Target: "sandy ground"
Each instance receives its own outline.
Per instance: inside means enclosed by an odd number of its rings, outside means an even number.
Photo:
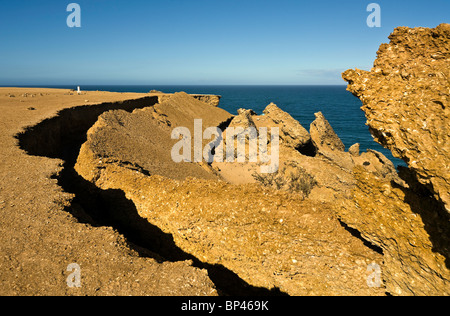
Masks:
[[[29,155],[19,148],[19,141],[16,136],[27,128],[55,115],[61,110],[81,105],[91,105],[107,102],[118,102],[152,96],[148,94],[97,92],[84,92],[80,95],[68,90],[21,88],[0,88],[0,286],[0,295],[215,295],[215,290],[205,271],[192,267],[189,262],[157,262],[150,253],[147,258],[139,257],[137,252],[131,249],[124,237],[109,227],[96,227],[80,223],[69,213],[64,211],[64,207],[70,204],[71,195],[63,192],[55,177],[62,168],[63,160]],[[67,266],[72,263],[80,265],[81,287],[77,288],[69,287],[66,281],[72,271],[67,271]]]

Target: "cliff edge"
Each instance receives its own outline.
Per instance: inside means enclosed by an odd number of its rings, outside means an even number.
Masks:
[[[344,201],[337,211],[343,221],[360,232],[364,238],[383,249],[385,259],[384,270],[387,292],[397,295],[450,295],[450,232],[449,223],[450,203],[450,112],[449,108],[450,94],[450,24],[442,24],[433,29],[398,27],[389,37],[391,43],[381,45],[374,66],[370,72],[357,69],[344,71],[343,78],[349,83],[348,90],[361,99],[369,128],[375,140],[392,151],[394,156],[402,159],[408,164],[408,168],[401,168],[399,173],[405,183],[401,184],[381,179],[375,175],[360,168],[355,168],[356,186],[352,191],[352,199]]]

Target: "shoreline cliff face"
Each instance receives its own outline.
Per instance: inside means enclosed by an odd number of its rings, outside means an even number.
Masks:
[[[448,207],[450,153],[449,142],[449,56],[450,26],[443,24],[434,29],[397,28],[390,37],[391,42],[381,46],[372,71],[348,70],[342,75],[349,83],[348,90],[362,100],[369,127],[376,141],[390,149],[396,157],[403,158],[410,168],[401,168],[399,173],[387,158],[375,151],[359,152],[358,143],[347,150],[322,113],[317,113],[309,132],[288,114],[273,104],[268,105],[261,116],[250,110],[240,109],[237,116],[221,112],[184,93],[174,94],[153,107],[128,113],[108,112],[89,130],[87,140],[82,146],[75,168],[82,177],[103,191],[120,190],[133,205],[133,212],[170,236],[175,246],[207,265],[220,266],[234,273],[249,285],[295,295],[450,295],[450,227]],[[155,125],[154,134],[162,135],[177,126],[201,118],[207,120],[221,116],[220,121],[210,123],[225,127],[278,127],[280,132],[279,169],[276,174],[267,176],[255,174],[258,164],[245,163],[175,164],[163,155],[138,163],[150,166],[160,159],[160,166],[144,168],[145,173],[127,163],[131,151],[123,151],[119,136],[124,134],[137,153],[153,152],[171,145],[170,141],[142,142],[143,133],[135,133],[143,126]],[[369,288],[367,281],[367,266],[374,262],[381,267],[382,283],[376,288]],[[163,244],[155,251],[169,257],[172,251]]]
[[[131,213],[136,213],[151,225],[170,237],[168,242],[145,227],[139,232],[142,241],[147,240],[152,250],[165,258],[180,260],[179,251],[189,254],[204,265],[231,271],[250,286],[291,295],[384,295],[384,287],[370,288],[366,282],[367,266],[375,261],[380,266],[382,256],[355,237],[339,222],[330,204],[314,199],[307,199],[301,194],[287,190],[278,190],[272,186],[264,187],[252,179],[250,170],[259,164],[235,163],[228,170],[224,164],[184,163],[177,164],[167,157],[175,140],[162,136],[175,127],[192,124],[193,120],[201,118],[207,125],[216,126],[230,118],[224,111],[203,103],[184,93],[176,93],[165,101],[148,108],[131,112],[114,111],[103,114],[87,134],[87,141],[82,145],[75,168],[79,175],[98,188],[103,199],[117,200],[108,211],[123,224]],[[280,126],[281,150],[281,161],[292,163],[292,171],[305,170],[296,168],[302,159],[310,158],[304,166],[320,163],[323,178],[318,178],[320,184],[326,183],[326,170],[349,177],[351,173],[342,171],[321,157],[307,157],[295,150],[312,141],[308,132],[288,114],[271,103],[263,117],[249,111],[242,111],[229,122],[229,126]],[[320,130],[321,137],[314,135],[316,142],[330,143],[324,140],[333,132]],[[238,184],[236,177],[243,174],[251,175]],[[144,168],[145,172],[126,162],[131,160]],[[165,148],[166,154],[156,155],[158,148]],[[337,191],[343,186],[336,181],[334,185]],[[122,193],[130,206],[119,199]],[[351,154],[340,151],[351,161]],[[111,192],[122,192],[115,197]],[[133,152],[138,153],[136,157],[131,156]]]
[[[398,295],[450,295],[450,230],[449,226],[450,196],[450,24],[442,24],[433,29],[398,27],[390,36],[390,43],[381,45],[372,71],[350,70],[343,73],[343,78],[349,83],[348,90],[361,99],[369,128],[376,141],[391,150],[393,155],[404,160],[409,166],[400,170],[400,175],[405,181],[404,185],[383,181],[367,171],[355,169],[354,173],[358,179],[356,187],[352,192],[353,199],[344,201],[338,213],[343,221],[361,232],[364,238],[382,248],[385,256],[385,273],[387,292]]]
[[[185,94],[118,95],[90,93],[80,96],[53,92],[39,103],[27,103],[26,95],[14,103],[9,95],[1,105],[12,125],[3,136],[2,197],[0,204],[3,234],[1,265],[6,267],[1,279],[7,286],[0,290],[5,293],[67,293],[63,272],[69,262],[83,262],[83,286],[77,294],[92,295],[112,294],[243,295],[256,294],[323,295],[450,295],[449,151],[450,25],[442,24],[434,29],[398,27],[390,37],[391,42],[381,46],[372,71],[348,70],[342,75],[349,83],[348,90],[361,99],[371,132],[377,141],[407,162],[408,166],[397,171],[388,159],[376,151],[360,152],[358,143],[347,149],[321,112],[308,130],[274,104],[269,104],[261,115],[241,108],[235,116],[217,107],[220,97]],[[170,156],[172,146],[178,141],[170,137],[174,128],[182,126],[194,129],[194,119],[202,119],[205,127],[279,127],[279,171],[271,176],[257,174],[260,163],[175,163]],[[380,282],[368,282],[375,271]],[[81,106],[87,94],[92,101]],[[49,280],[42,282],[42,270]],[[16,274],[18,264],[23,274]]]
[[[342,77],[349,82],[348,90],[361,99],[369,128],[376,141],[391,150],[395,157],[403,159],[415,173],[419,182],[426,186],[443,205],[450,215],[450,70],[450,24],[442,24],[434,29],[398,27],[390,36],[391,43],[381,45],[373,69],[369,72],[361,70],[347,70]]]

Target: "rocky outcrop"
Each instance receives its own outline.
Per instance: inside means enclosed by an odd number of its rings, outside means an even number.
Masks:
[[[190,94],[190,96],[202,102],[212,106],[217,108],[220,102],[221,96],[217,95],[196,94],[195,94]],[[150,93],[158,93],[159,103],[162,103],[166,101],[172,97],[172,95],[170,94],[165,94],[161,92],[155,91]]]
[[[143,94],[96,92],[86,92],[91,104],[83,103],[87,95],[71,95],[62,89],[0,88],[0,162],[0,295],[5,296],[156,296],[180,296],[217,295],[217,290],[207,271],[194,266],[192,261],[182,260],[163,261],[157,254],[135,246],[127,237],[107,223],[94,222],[87,215],[87,202],[75,187],[80,177],[75,174],[70,176],[73,155],[77,154],[88,129],[96,122],[99,115],[105,111],[122,109],[128,111],[156,104],[156,98]],[[75,268],[70,268],[76,262],[81,278],[80,287],[72,287]],[[16,98],[5,96],[4,91],[15,94]],[[93,186],[82,187],[91,190]]]
[[[316,120],[311,124],[310,131],[312,140],[319,153],[327,151],[344,151],[345,147],[339,137],[338,137],[329,123],[325,118],[321,112],[315,114]]]
[[[381,45],[374,66],[370,72],[361,70],[347,70],[342,77],[349,82],[348,90],[361,99],[363,103],[363,109],[367,117],[367,123],[376,141],[390,149],[394,156],[403,159],[416,174],[420,182],[425,185],[444,206],[450,214],[450,136],[449,132],[450,120],[450,92],[449,88],[450,68],[450,24],[442,24],[433,29],[398,27],[390,36],[390,43]]]
[[[263,112],[266,118],[273,122],[266,122],[266,127],[279,127],[280,138],[282,143],[286,146],[288,146],[298,150],[308,145],[311,140],[311,138],[307,130],[296,120],[290,115],[282,110],[277,106],[273,102],[265,108]]]
[[[381,153],[371,150],[362,153],[357,143],[347,150],[322,113],[317,113],[309,132],[298,122],[274,104],[268,105],[261,116],[250,110],[239,110],[237,117],[205,104],[183,93],[174,95],[154,107],[128,114],[117,112],[105,113],[91,129],[79,155],[76,169],[82,177],[104,191],[122,191],[139,216],[171,238],[176,248],[192,256],[202,263],[231,271],[250,286],[280,291],[292,295],[374,295],[388,293],[394,295],[449,295],[449,259],[450,231],[448,217],[448,110],[448,25],[442,25],[433,30],[399,28],[391,36],[391,43],[380,48],[379,56],[371,72],[351,70],[342,74],[349,82],[349,90],[361,98],[370,129],[376,140],[390,149],[410,165],[399,174],[393,164]],[[280,127],[279,172],[271,177],[254,174],[258,164],[205,164],[189,163],[177,164],[167,157],[175,140],[169,139],[170,131],[181,125],[193,130],[193,119],[204,119],[204,126],[256,127]],[[367,267],[372,261],[381,266],[383,285],[371,289],[367,282]],[[159,245],[155,252],[169,255],[173,248],[156,238],[150,243]]]
[[[449,101],[450,97],[449,83],[450,73],[450,25],[444,23],[433,29],[421,28],[411,29],[404,27],[397,28],[390,36],[391,43],[381,45],[372,71],[347,70],[342,77],[349,82],[348,90],[361,99],[369,128],[376,141],[390,149],[394,156],[401,158],[408,164],[409,169],[405,168],[401,171],[402,180],[383,178],[372,172],[358,168],[354,170],[356,185],[351,194],[352,198],[343,201],[337,212],[344,222],[361,232],[363,237],[383,249],[385,260],[384,265],[386,288],[389,293],[397,295],[450,295],[450,230],[448,213],[450,209],[450,142],[448,130],[450,123]]]
[[[159,105],[127,114],[115,111],[101,115],[99,120],[90,130],[78,158],[76,169],[81,176],[105,192],[123,192],[127,200],[133,203],[135,211],[153,227],[157,227],[173,241],[173,246],[157,238],[150,240],[155,252],[170,256],[174,246],[205,264],[229,270],[251,286],[294,295],[384,295],[384,287],[372,288],[367,285],[367,266],[373,262],[382,265],[382,256],[367,246],[343,227],[332,210],[332,205],[293,193],[264,187],[258,184],[235,185],[220,180],[215,174],[205,171],[196,164],[176,164],[170,160],[165,163],[153,153],[160,153],[161,147],[170,152],[170,141],[163,136],[166,128],[187,125],[192,118],[188,113],[195,113],[195,118],[204,118],[212,124],[214,118],[219,125],[218,112],[212,115],[211,108],[201,110],[197,101],[184,94],[179,94]],[[239,124],[261,126],[263,119],[273,120],[266,115],[258,117],[250,111],[240,111],[235,123]],[[286,144],[285,149],[297,152],[302,157],[314,159],[303,155]],[[324,165],[331,165],[324,159],[318,158]],[[130,149],[139,154],[128,156]],[[159,167],[153,167],[154,161],[160,161]],[[289,135],[294,135],[293,131],[286,126]],[[191,111],[194,105],[198,106],[197,111]],[[278,120],[282,126],[289,124]],[[309,134],[302,137],[307,140]]]
[[[218,107],[220,102],[221,96],[217,95],[193,95],[193,97],[200,101],[208,104],[215,107]]]
[[[256,126],[252,117],[257,114],[252,110],[240,109],[238,111],[238,115],[233,118],[228,127],[242,127],[243,129],[254,128],[256,129]]]
[[[184,179],[188,177],[195,176],[207,179],[219,179],[214,173],[204,166],[192,162],[175,163],[172,158],[171,149],[180,140],[171,138],[172,129],[176,126],[185,127],[191,132],[190,149],[191,162],[194,159],[194,119],[202,119],[201,141],[205,127],[218,126],[232,117],[229,113],[219,108],[214,108],[184,93],[176,93],[166,101],[147,108],[136,110],[132,113],[124,111],[114,111],[108,112],[101,116],[94,126],[95,133],[87,132],[91,141],[87,144],[92,148],[83,147],[80,151],[96,155],[91,158],[102,164],[107,164],[111,162],[126,165],[138,171],[153,175],[155,174],[175,179]],[[85,170],[89,173],[93,171]]]

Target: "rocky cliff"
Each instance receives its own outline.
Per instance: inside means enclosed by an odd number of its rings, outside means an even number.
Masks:
[[[165,148],[168,153],[172,143],[163,137],[164,133],[180,124],[192,125],[192,120],[201,118],[213,126],[230,117],[222,112],[213,114],[190,95],[177,94],[154,107],[128,113],[116,111],[103,114],[89,132],[87,141],[82,147],[75,167],[79,174],[105,192],[120,190],[134,206],[130,211],[122,207],[110,208],[115,217],[126,221],[127,214],[134,212],[169,236],[170,242],[145,231],[140,232],[143,239],[150,240],[155,252],[169,257],[176,253],[175,247],[193,256],[201,262],[232,271],[250,286],[295,295],[384,295],[384,287],[372,288],[367,286],[367,266],[374,262],[382,266],[381,255],[367,246],[340,223],[331,204],[326,203],[326,194],[319,190],[332,186],[337,195],[343,188],[342,179],[347,176],[349,184],[353,178],[351,171],[340,167],[344,163],[319,156],[305,156],[300,151],[311,139],[309,133],[288,114],[272,103],[265,111],[266,115],[257,115],[252,111],[241,110],[228,125],[236,127],[279,126],[280,131],[283,171],[277,179],[296,190],[280,190],[273,186],[262,186],[250,176],[259,164],[233,163],[232,171],[214,163],[209,168],[196,163],[174,163],[166,154],[158,157],[159,148]],[[341,148],[331,148],[330,152],[339,151],[342,160],[353,165],[370,160],[374,169],[378,158],[371,154],[353,156]],[[300,179],[307,179],[309,170],[318,176],[317,191],[308,200],[302,192]],[[318,130],[322,142],[329,143],[338,137],[331,130],[323,130],[320,126],[330,126],[322,115]],[[251,180],[237,185],[236,175],[248,174]],[[145,171],[128,162],[131,158],[138,166],[146,166]],[[145,153],[139,157],[130,157],[132,152]],[[151,136],[153,141],[140,141]],[[164,113],[163,119],[154,113]],[[338,177],[334,183],[329,177]],[[151,166],[159,161],[158,167]],[[316,167],[321,171],[314,173]]]
[[[179,260],[187,256],[206,266],[229,271],[248,286],[294,295],[450,295],[449,247],[450,243],[449,208],[449,111],[449,25],[443,24],[434,29],[397,28],[390,37],[391,43],[382,45],[372,71],[350,70],[342,75],[349,83],[348,89],[362,100],[370,130],[376,140],[408,163],[408,168],[397,170],[385,156],[375,151],[360,152],[358,143],[347,150],[322,113],[316,113],[316,118],[308,130],[274,103],[269,104],[261,115],[241,108],[235,116],[184,93],[166,96],[154,106],[132,112],[114,111],[103,114],[88,132],[87,140],[81,148],[75,168],[80,175],[100,190],[101,200],[110,200],[108,211],[122,225],[129,225],[141,241],[147,241],[151,250],[165,257]],[[204,163],[189,162],[175,163],[170,156],[170,150],[176,141],[170,138],[170,130],[182,126],[194,131],[194,119],[203,119],[203,127],[278,127],[280,132],[279,169],[273,174],[266,175],[259,173],[260,162],[228,163],[224,162]],[[367,269],[373,263],[381,267],[381,283],[371,288]],[[130,213],[144,221],[142,228],[130,223]]]
[[[376,141],[390,149],[394,156],[403,159],[416,174],[419,181],[427,187],[444,206],[446,210],[450,212],[450,86],[450,24],[442,24],[434,29],[398,27],[390,36],[390,43],[381,45],[377,58],[371,71],[349,70],[343,74],[344,79],[349,82],[348,90],[361,99],[363,103],[363,109],[367,117],[367,123]]]
[[[383,249],[385,258],[384,268],[387,292],[399,295],[450,295],[450,233],[448,213],[450,209],[450,112],[449,108],[450,94],[450,24],[443,24],[433,29],[399,27],[390,35],[390,43],[381,45],[377,58],[371,71],[347,70],[342,77],[349,82],[348,90],[361,99],[369,128],[376,141],[390,149],[395,156],[403,159],[410,168],[401,170],[400,175],[404,180],[404,184],[386,181],[367,171],[355,168],[356,186],[352,192],[352,199],[344,201],[338,211],[343,221],[360,231],[365,238]]]

